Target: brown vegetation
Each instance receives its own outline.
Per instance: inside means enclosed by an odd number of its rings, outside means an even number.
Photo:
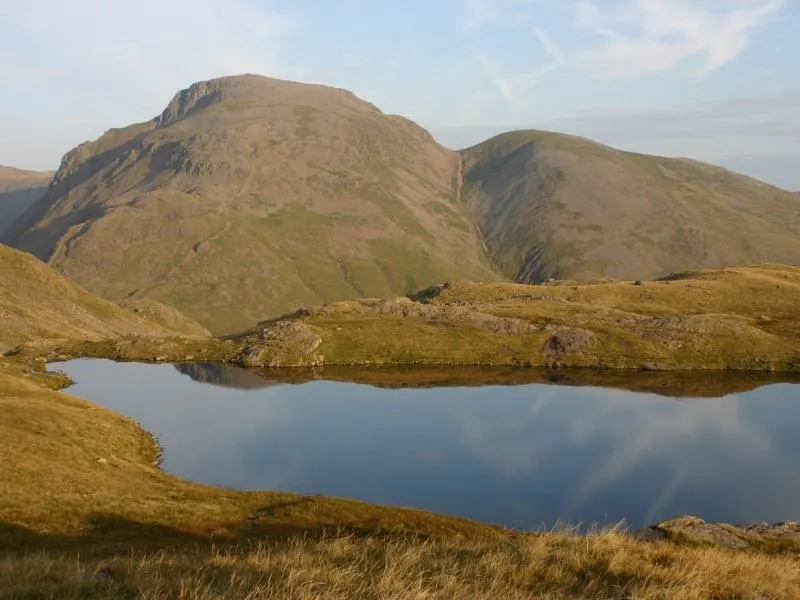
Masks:
[[[239,546],[193,544],[146,552],[104,553],[85,548],[90,553],[80,557],[51,551],[26,555],[17,553],[0,558],[1,600],[54,597],[78,600],[117,600],[121,598],[255,600],[361,599],[366,600],[449,600],[467,598],[478,600],[598,600],[621,599],[652,600],[795,600],[800,586],[800,563],[795,556],[775,556],[678,545],[667,542],[644,544],[619,533],[608,532],[582,537],[559,532],[510,538],[484,536],[466,540],[427,539],[416,537],[362,537],[346,532],[330,532],[322,536],[297,536],[284,540],[266,540]]]
[[[44,346],[54,341],[96,340],[127,335],[155,337],[176,336],[206,336],[209,332],[172,309],[152,303],[134,306],[129,310],[90,294],[29,254],[0,245],[0,355],[21,344]]]
[[[445,285],[414,296],[419,301],[403,298],[387,301],[372,300],[341,302],[297,312],[286,319],[300,323],[321,341],[308,356],[298,353],[295,365],[493,365],[616,368],[650,371],[658,370],[725,369],[797,372],[800,368],[800,268],[775,265],[682,273],[640,285],[620,281],[584,284],[566,282],[540,286],[506,283]],[[287,321],[264,322],[257,331],[236,342],[252,353],[263,336],[276,336]],[[259,365],[270,365],[270,350],[265,347]]]
[[[142,598],[228,599],[279,598],[391,598],[414,600],[425,598],[522,598],[604,600],[611,598],[710,600],[764,598],[794,600],[800,581],[797,536],[783,536],[790,527],[740,529],[707,524],[695,519],[676,520],[634,537],[620,530],[591,532],[587,537],[568,530],[517,534],[494,527],[419,511],[321,497],[271,492],[245,493],[199,485],[170,476],[157,467],[160,452],[150,436],[125,417],[52,389],[64,381],[29,370],[14,361],[0,359],[0,481],[0,599],[5,600],[35,598],[95,599]]]

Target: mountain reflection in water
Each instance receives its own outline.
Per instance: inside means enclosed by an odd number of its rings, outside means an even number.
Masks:
[[[495,371],[429,370],[372,372],[372,381],[388,387],[313,379],[318,376],[354,378],[359,371],[268,372],[267,387],[259,387],[254,373],[215,365],[152,365],[81,359],[57,365],[78,383],[68,391],[130,416],[156,435],[165,449],[164,468],[184,478],[240,489],[269,489],[347,497],[373,502],[416,507],[522,528],[550,526],[558,522],[627,522],[636,527],[681,514],[696,514],[708,520],[735,522],[800,520],[800,435],[800,386],[757,377],[709,378],[712,395],[731,389],[740,391],[716,398],[686,397],[686,402],[656,394],[598,386],[599,382],[671,393],[686,392],[702,384],[702,377],[645,373],[640,378],[608,373]],[[572,385],[521,383],[524,379],[554,377]],[[447,387],[419,387],[437,382]]]
[[[176,370],[197,382],[207,383],[233,389],[257,389],[277,385],[282,385],[280,381],[263,376],[255,372],[228,365],[216,363],[177,363],[173,365]]]
[[[383,388],[406,388],[504,386],[539,384],[555,384],[563,386],[590,386],[651,393],[673,397],[718,397],[755,390],[762,386],[780,383],[800,383],[800,375],[736,371],[602,371],[587,369],[546,369],[502,367],[329,367],[277,369],[242,369],[234,366],[215,363],[176,363],[174,368],[196,381],[239,389],[253,389],[273,385],[306,383],[320,380],[367,384]]]

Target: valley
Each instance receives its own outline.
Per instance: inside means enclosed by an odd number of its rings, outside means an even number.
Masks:
[[[55,173],[0,168],[0,592],[0,600],[36,597],[95,598],[246,598],[255,587],[276,598],[356,597],[659,598],[666,584],[689,598],[791,598],[800,585],[800,529],[791,521],[796,481],[792,424],[800,359],[800,195],[699,161],[628,153],[576,136],[533,130],[509,132],[460,151],[447,150],[413,121],[383,111],[343,89],[242,74],[198,82],[177,93],[159,116],[112,130],[67,152]],[[601,529],[559,527],[564,520],[602,523]],[[752,484],[744,494],[737,477],[746,471]],[[548,464],[539,480],[524,469]],[[670,516],[685,509],[709,519]],[[181,455],[187,468],[170,468]],[[401,595],[416,584],[419,596]]]

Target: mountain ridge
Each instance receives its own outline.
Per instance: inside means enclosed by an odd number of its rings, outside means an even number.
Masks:
[[[195,83],[177,93],[154,119],[110,130],[66,153],[45,196],[28,209],[0,239],[34,254],[91,291],[114,300],[149,299],[171,305],[218,333],[234,333],[302,307],[340,300],[403,295],[450,280],[542,282],[548,279],[652,279],[679,270],[768,262],[799,263],[800,207],[798,196],[750,178],[689,158],[663,158],[621,151],[578,136],[530,130],[505,133],[457,152],[442,147],[426,130],[401,116],[389,115],[344,89],[244,74]]]
[[[176,94],[158,118],[111,131],[93,142],[84,143],[66,154],[46,197],[28,211],[3,241],[31,252],[91,290],[109,298],[148,297],[171,304],[222,333],[244,329],[265,318],[306,305],[337,299],[402,294],[451,278],[496,279],[481,248],[469,216],[454,202],[457,154],[438,146],[427,131],[401,117],[385,114],[345,90],[249,75],[198,83]]]
[[[774,186],[695,159],[659,157],[617,150],[586,138],[544,131],[526,130],[502,134],[463,150],[465,169],[465,201],[479,223],[494,262],[504,275],[521,282],[539,282],[552,278],[589,279],[593,278],[642,279],[660,277],[677,270],[724,267],[770,261],[792,264],[800,261],[800,250],[795,241],[800,232],[800,204],[793,194]]]

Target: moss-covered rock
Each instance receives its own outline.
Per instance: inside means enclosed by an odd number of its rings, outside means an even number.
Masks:
[[[283,367],[312,366],[324,364],[324,357],[314,353],[322,342],[322,338],[315,332],[313,328],[299,321],[281,321],[274,325],[264,329],[249,338],[241,351],[234,360],[236,364],[246,367]]]

